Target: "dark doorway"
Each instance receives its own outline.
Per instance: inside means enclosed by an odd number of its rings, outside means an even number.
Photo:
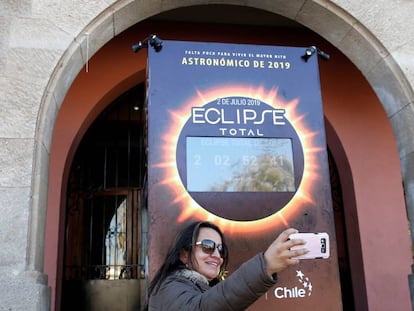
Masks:
[[[124,93],[102,112],[89,129],[82,140],[75,155],[71,168],[67,192],[64,266],[61,310],[140,310],[145,292],[145,275],[144,271],[146,248],[146,197],[145,193],[146,165],[145,138],[146,134],[145,123],[146,116],[144,109],[145,87],[141,84]]]
[[[328,150],[329,167],[332,198],[333,211],[335,223],[336,245],[337,245],[338,261],[340,277],[343,310],[350,311],[355,310],[355,306],[353,293],[350,264],[345,219],[343,195],[338,171],[333,156]]]

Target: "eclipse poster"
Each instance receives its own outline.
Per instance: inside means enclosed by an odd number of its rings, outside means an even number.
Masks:
[[[329,237],[329,259],[306,259],[279,274],[277,284],[248,309],[253,310],[338,310],[342,308],[328,162],[319,76],[317,50],[313,47],[293,47],[174,41],[163,41],[162,50],[149,48],[147,75],[148,147],[149,271],[151,277],[162,262],[175,234],[184,226],[192,221],[207,220],[219,226],[225,235],[229,250],[229,275],[245,261],[264,250],[286,228],[293,227],[302,232],[325,232]]]

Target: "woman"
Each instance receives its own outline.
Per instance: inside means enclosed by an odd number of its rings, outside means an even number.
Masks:
[[[166,310],[171,311],[218,310],[222,311],[229,310],[244,310],[276,283],[277,273],[281,271],[290,265],[297,264],[300,260],[293,258],[307,253],[305,249],[290,250],[291,247],[304,244],[304,240],[290,240],[289,235],[298,231],[294,229],[288,229],[281,233],[265,252],[258,254],[243,264],[229,277],[222,281],[228,261],[228,253],[223,234],[218,227],[209,222],[195,222],[185,228],[177,237],[168,252],[165,261],[154,277],[149,287],[148,295],[149,299],[147,308],[151,311]]]

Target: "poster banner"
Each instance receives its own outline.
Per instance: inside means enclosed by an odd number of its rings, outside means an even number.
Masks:
[[[161,52],[149,48],[148,73],[148,201],[150,222],[149,233],[149,264],[151,277],[162,262],[173,237],[180,228],[195,220],[209,220],[218,225],[226,236],[230,253],[230,274],[244,261],[265,250],[280,232],[291,226],[302,232],[326,232],[330,239],[328,259],[302,260],[300,264],[282,272],[275,286],[248,310],[341,310],[341,297],[326,145],[317,55],[306,56],[306,47],[291,47],[172,41],[164,41]]]

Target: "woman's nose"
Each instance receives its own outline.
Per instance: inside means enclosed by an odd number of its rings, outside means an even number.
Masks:
[[[217,247],[215,247],[213,253],[210,255],[221,258],[221,256],[219,252]]]

